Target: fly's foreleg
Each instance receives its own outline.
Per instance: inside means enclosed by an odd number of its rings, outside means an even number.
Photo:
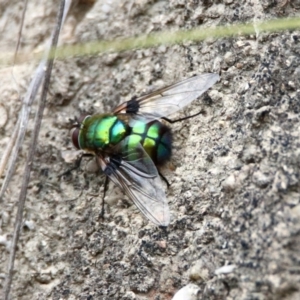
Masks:
[[[201,111],[193,115],[188,116],[174,120],[172,120],[166,117],[165,117],[160,118],[168,122],[169,123],[173,124],[174,123],[186,120],[194,117],[204,113],[204,112],[202,109]]]
[[[76,160],[74,166],[66,171],[58,175],[59,178],[67,175],[71,174],[72,171],[79,169],[82,161],[83,156],[84,157],[92,157],[95,155],[88,153],[82,153]]]

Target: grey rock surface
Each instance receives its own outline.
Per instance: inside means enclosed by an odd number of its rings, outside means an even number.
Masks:
[[[300,31],[286,31],[228,38],[209,39],[203,42],[193,42],[91,57],[73,57],[55,62],[48,102],[33,168],[24,215],[24,224],[17,253],[11,299],[157,299],[171,299],[178,290],[189,283],[199,286],[198,299],[300,299],[300,220],[300,184],[299,180],[300,146]],[[106,197],[104,220],[100,217],[104,175],[92,173],[93,167],[89,160],[84,160],[80,169],[59,179],[58,175],[69,169],[75,152],[67,129],[68,119],[86,112],[109,112],[118,104],[155,87],[160,87],[194,75],[208,72],[220,72],[221,80],[203,96],[173,118],[204,111],[202,115],[173,125],[174,148],[172,160],[161,170],[172,186],[166,191],[172,216],[171,225],[165,230],[159,229],[146,220],[121,190],[110,184]],[[81,1],[71,12],[63,32],[61,43],[81,43],[99,40],[111,40],[164,30],[190,29],[198,26],[207,27],[299,15],[300,1],[237,1],[189,1],[111,0],[104,1]],[[12,68],[0,69],[0,107],[10,116],[0,129],[0,155],[6,145],[16,122],[19,108],[18,93],[24,94],[34,68],[34,63],[15,66],[12,79]],[[33,1],[29,2],[22,42],[23,49],[31,52],[42,48],[48,37],[55,20],[57,1]],[[3,286],[9,247],[28,141],[26,141],[21,152],[15,175],[0,212],[0,285]],[[10,51],[15,46],[22,6],[18,0],[3,3],[1,21],[3,50]],[[19,85],[16,93],[15,80]]]

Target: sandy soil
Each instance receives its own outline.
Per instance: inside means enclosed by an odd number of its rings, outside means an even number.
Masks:
[[[16,259],[11,299],[171,299],[177,290],[189,283],[198,284],[200,291],[197,299],[300,299],[300,274],[300,184],[299,180],[300,148],[300,68],[300,31],[285,32],[226,38],[212,39],[199,43],[186,42],[182,45],[168,46],[90,57],[71,58],[55,63],[50,92],[33,168],[24,215],[24,223]],[[146,220],[128,198],[111,183],[106,198],[105,220],[100,218],[104,176],[91,172],[91,162],[84,160],[80,169],[62,178],[57,177],[73,165],[68,161],[74,152],[67,127],[69,118],[88,112],[109,112],[117,105],[156,86],[159,87],[204,72],[220,72],[221,80],[209,91],[207,96],[197,100],[178,115],[183,116],[203,109],[205,114],[172,126],[175,141],[173,159],[162,170],[172,185],[166,192],[172,216],[171,224],[165,232]],[[85,42],[102,39],[113,39],[164,30],[175,30],[181,28],[205,27],[299,15],[300,1],[253,1],[227,0],[187,1],[111,0],[107,1],[84,1],[72,10],[62,34],[61,43]],[[29,63],[10,68],[0,69],[0,111],[8,116],[7,121],[0,122],[0,156],[11,135],[21,107],[17,96],[24,96],[35,66]],[[50,33],[55,20],[57,1],[30,0],[22,41],[22,50],[34,51],[42,48]],[[9,247],[30,132],[29,130],[10,189],[1,205],[0,224],[0,285],[3,286]],[[0,2],[1,49],[12,52],[15,45],[22,9],[21,1]],[[214,272],[225,265],[236,265],[228,274]],[[34,116],[36,105],[30,113]]]

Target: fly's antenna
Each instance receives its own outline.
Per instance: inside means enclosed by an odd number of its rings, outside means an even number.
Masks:
[[[81,124],[82,123],[78,120],[80,119],[75,116],[74,118],[69,118],[69,125],[70,129],[76,128],[80,128]]]

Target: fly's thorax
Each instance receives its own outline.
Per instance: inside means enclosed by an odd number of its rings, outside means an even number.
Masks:
[[[115,145],[121,141],[126,135],[128,131],[128,127],[125,122],[120,119],[116,116],[112,114],[96,114],[94,115],[86,116],[81,123],[79,128],[76,128],[73,133],[72,136],[73,143],[77,148],[90,151],[102,150],[111,145]]]
[[[148,122],[141,120],[135,120],[131,126],[131,131],[129,141],[129,147],[136,147],[137,144],[140,143],[154,162],[155,164],[160,165],[164,163],[171,158],[172,150],[172,134],[170,128],[164,124],[156,120]]]

